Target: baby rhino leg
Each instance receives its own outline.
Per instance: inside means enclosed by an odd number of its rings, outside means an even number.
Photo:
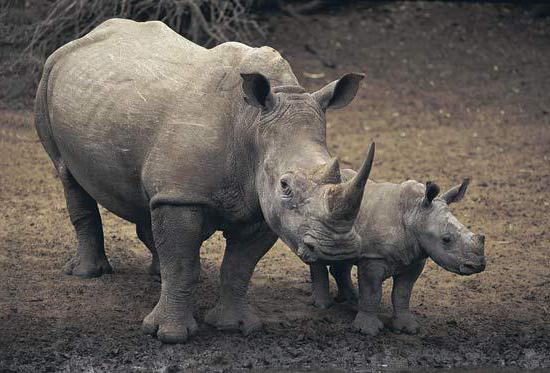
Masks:
[[[383,261],[371,260],[361,260],[358,265],[360,300],[359,298],[358,312],[353,323],[353,328],[361,333],[373,336],[377,335],[382,331],[384,326],[378,315],[382,292],[382,284],[386,276],[386,269]]]
[[[391,322],[391,329],[394,331],[399,333],[414,334],[418,333],[420,326],[414,314],[409,309],[409,305],[413,287],[423,269],[425,264],[425,260],[421,261],[410,266],[410,267],[407,271],[393,277],[392,301],[394,312]]]
[[[321,309],[328,309],[333,303],[333,302],[330,296],[329,281],[328,272],[325,264],[316,263],[310,265],[310,271],[312,286],[312,291],[313,305]]]
[[[337,263],[330,266],[330,272],[334,278],[337,284],[338,290],[338,294],[336,298],[336,302],[347,302],[353,305],[357,305],[358,299],[358,294],[356,290],[353,285],[351,277],[351,270],[353,265],[349,263]]]

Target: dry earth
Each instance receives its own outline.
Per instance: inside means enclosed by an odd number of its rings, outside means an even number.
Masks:
[[[310,286],[307,269],[281,242],[258,264],[250,294],[265,321],[265,331],[249,337],[218,332],[203,324],[195,339],[184,345],[164,345],[140,332],[141,320],[157,302],[160,284],[145,274],[150,255],[134,235],[134,227],[103,210],[107,253],[117,273],[88,281],[62,274],[61,267],[74,251],[75,240],[65,207],[61,186],[33,131],[29,112],[3,111],[0,116],[0,371],[52,371],[56,370],[133,371],[194,369],[210,370],[323,368],[342,371],[442,367],[499,367],[550,368],[550,225],[550,29],[548,19],[537,19],[517,9],[494,5],[421,3],[387,5],[359,5],[300,18],[279,15],[270,17],[271,33],[267,43],[283,51],[306,87],[314,89],[347,71],[367,71],[368,77],[352,107],[329,114],[328,132],[330,149],[348,166],[358,167],[369,141],[377,141],[377,154],[373,179],[400,182],[406,179],[435,180],[446,188],[468,175],[474,180],[464,202],[453,208],[460,220],[487,234],[487,271],[469,278],[453,275],[430,263],[418,283],[412,304],[424,328],[417,336],[397,335],[387,331],[374,339],[357,334],[349,328],[355,312],[341,304],[323,312],[310,306]],[[200,321],[218,297],[218,270],[223,250],[223,239],[217,234],[202,246],[202,262],[206,276],[198,288],[196,314]],[[387,283],[385,289],[383,313],[389,314]]]

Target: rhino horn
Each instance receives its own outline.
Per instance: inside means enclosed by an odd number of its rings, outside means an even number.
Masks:
[[[339,162],[337,158],[333,157],[326,164],[321,166],[315,173],[313,177],[318,183],[323,184],[337,184],[341,182],[340,167]]]
[[[364,191],[373,163],[375,149],[375,145],[373,142],[369,148],[367,155],[361,167],[355,176],[350,180],[341,184],[335,185],[329,196],[328,201],[329,210],[333,218],[339,220],[346,220],[350,221],[355,219],[359,211]]]

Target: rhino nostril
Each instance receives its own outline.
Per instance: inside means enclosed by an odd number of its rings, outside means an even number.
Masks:
[[[315,248],[314,245],[308,242],[304,242],[304,244],[305,248],[312,252],[316,249]]]

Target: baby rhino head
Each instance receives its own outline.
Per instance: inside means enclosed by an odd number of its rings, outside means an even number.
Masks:
[[[485,269],[486,263],[484,252],[485,235],[481,234],[475,234],[457,220],[450,210],[449,205],[462,199],[470,182],[466,178],[462,183],[439,196],[439,187],[434,183],[428,182],[426,185],[425,194],[417,203],[414,216],[414,231],[420,246],[436,263],[449,271],[463,275],[469,275],[481,272]]]

